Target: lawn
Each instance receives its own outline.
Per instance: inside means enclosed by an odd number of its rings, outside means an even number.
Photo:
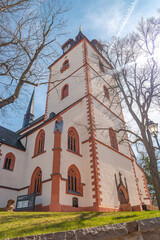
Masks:
[[[0,239],[11,238],[16,237],[33,235],[40,234],[55,232],[91,227],[103,225],[113,224],[132,221],[156,217],[160,217],[160,211],[146,211],[144,212],[126,212],[104,213],[91,212],[69,213],[62,213],[40,212],[0,212]]]

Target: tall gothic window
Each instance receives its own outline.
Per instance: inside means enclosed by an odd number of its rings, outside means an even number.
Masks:
[[[29,189],[29,194],[35,193],[40,194],[41,194],[42,190],[42,182],[41,184],[42,178],[42,172],[40,168],[38,166],[34,171],[32,175],[31,182]]]
[[[78,169],[75,165],[71,165],[68,170],[68,192],[71,193],[77,193],[82,194],[83,190],[81,182],[81,178],[80,173]]]
[[[118,146],[117,139],[115,131],[111,128],[109,128],[109,133],[111,146],[117,150],[118,150]]]
[[[5,157],[4,166],[3,164],[3,169],[4,169],[8,170],[13,171],[15,162],[15,158],[14,154],[10,152],[11,153],[8,153]]]
[[[44,148],[45,138],[45,134],[44,130],[40,130],[36,138],[35,144],[35,148],[34,155],[37,155],[43,152],[44,152]]]
[[[79,137],[77,132],[75,128],[71,127],[70,127],[68,131],[68,149],[77,153],[79,153]]]
[[[104,85],[103,87],[104,95],[106,98],[110,99],[109,94],[108,88]]]
[[[61,99],[63,99],[69,95],[69,90],[68,92],[69,89],[68,84],[65,84],[62,89],[61,94]]]
[[[68,149],[74,152],[79,153],[79,137],[77,132],[75,128],[71,127],[70,127],[68,131]]]

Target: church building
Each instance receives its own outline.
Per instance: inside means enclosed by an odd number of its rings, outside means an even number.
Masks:
[[[135,157],[128,142],[121,141],[125,134],[115,130],[119,128],[125,128],[125,123],[118,94],[113,86],[115,81],[107,73],[107,69],[112,68],[102,54],[102,45],[96,40],[89,41],[80,30],[75,39],[70,39],[62,45],[63,54],[49,67],[50,72],[45,111],[44,115],[35,120],[34,117],[34,100],[36,93],[34,90],[29,103],[27,111],[25,115],[22,128],[15,132],[0,126],[0,207],[5,207],[9,199],[17,200],[17,196],[35,193],[35,211],[42,211],[64,212],[81,211],[96,211],[100,212],[117,211],[129,211],[142,210],[142,205],[151,205],[150,197],[144,173],[136,162]]]

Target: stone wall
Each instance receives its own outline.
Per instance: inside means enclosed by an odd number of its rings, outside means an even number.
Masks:
[[[111,225],[107,225],[98,227],[82,229],[70,231],[56,233],[52,233],[40,235],[16,238],[12,239],[13,240],[28,240],[32,239],[37,240],[35,239],[42,240],[95,240],[109,240],[107,239],[116,240],[160,240],[160,217],[156,218],[154,218],[143,220],[133,222],[123,223]]]

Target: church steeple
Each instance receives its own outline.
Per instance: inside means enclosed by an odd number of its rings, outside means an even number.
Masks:
[[[79,32],[75,39],[76,43],[80,41],[81,39],[85,37],[83,33],[81,31],[81,25],[79,28]]]
[[[34,99],[35,89],[34,89],[29,103],[26,113],[24,116],[23,124],[23,128],[28,126],[34,119]]]

